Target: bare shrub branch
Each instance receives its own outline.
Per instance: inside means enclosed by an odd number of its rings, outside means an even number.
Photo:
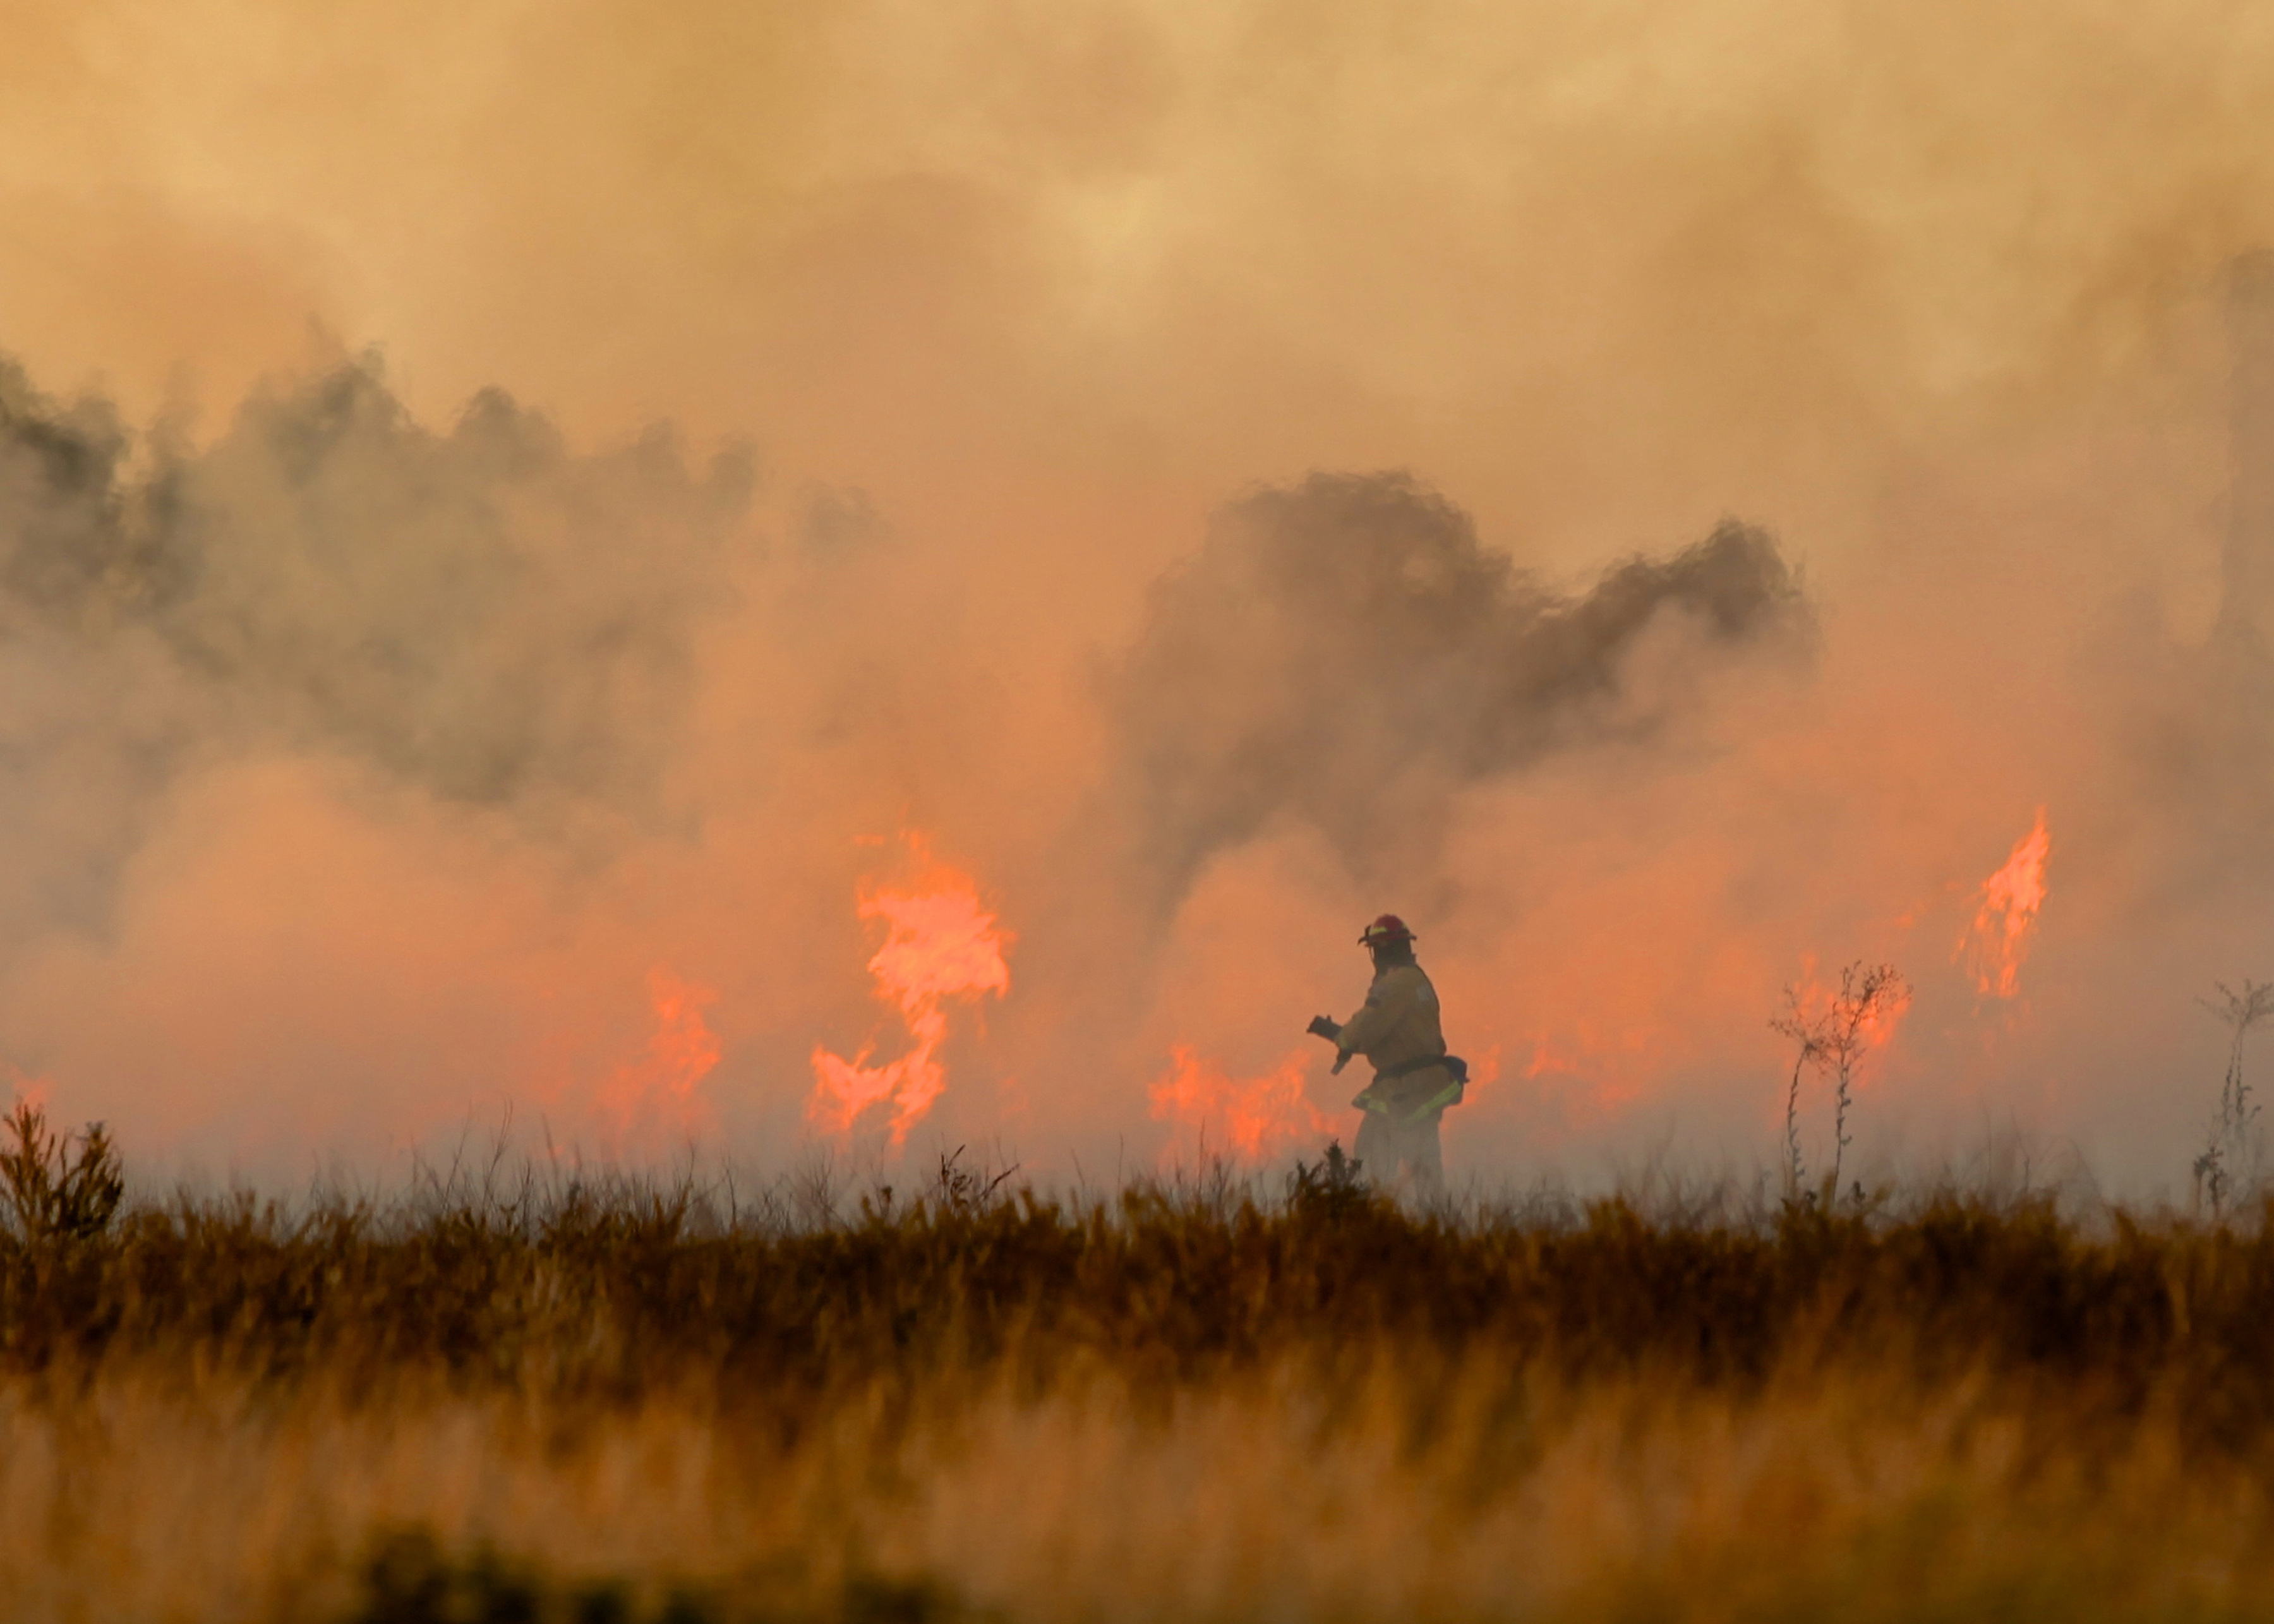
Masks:
[[[1800,1083],[1803,1071],[1812,1071],[1834,1083],[1835,1105],[1833,1162],[1824,1192],[1827,1207],[1837,1199],[1845,1151],[1853,1140],[1847,1128],[1855,1081],[1864,1058],[1884,1040],[1912,995],[1909,984],[1892,965],[1856,960],[1841,970],[1839,989],[1818,1010],[1796,984],[1786,988],[1786,1011],[1770,1020],[1770,1028],[1797,1044],[1788,1094],[1786,1122],[1786,1199],[1802,1200],[1804,1175],[1799,1137]]]

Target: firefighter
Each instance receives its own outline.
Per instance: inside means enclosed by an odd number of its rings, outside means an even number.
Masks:
[[[1381,1179],[1405,1170],[1426,1194],[1442,1191],[1442,1171],[1438,1125],[1442,1111],[1463,1098],[1467,1074],[1465,1063],[1446,1052],[1436,993],[1413,955],[1414,935],[1398,916],[1385,914],[1365,929],[1358,941],[1371,953],[1374,974],[1365,1004],[1347,1022],[1337,1024],[1321,1015],[1307,1029],[1335,1042],[1338,1053],[1333,1070],[1339,1074],[1354,1056],[1363,1056],[1373,1066],[1374,1079],[1352,1102],[1364,1113],[1353,1154]]]

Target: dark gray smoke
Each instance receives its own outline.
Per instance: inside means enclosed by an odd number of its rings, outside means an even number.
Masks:
[[[1650,737],[1683,701],[1686,677],[1717,650],[1804,634],[1811,617],[1796,582],[1766,534],[1731,521],[1672,558],[1629,560],[1579,595],[1559,594],[1480,542],[1465,513],[1403,473],[1313,476],[1293,489],[1261,491],[1226,510],[1197,558],[1156,586],[1141,636],[1107,684],[1120,803],[1134,815],[1138,861],[1163,909],[1172,908],[1210,858],[1291,817],[1323,831],[1357,874],[1376,873],[1434,839],[1446,788],[1506,774],[1556,750],[1585,742]],[[1689,639],[1648,681],[1636,675],[1633,657],[1649,633],[1673,621]]]
[[[343,365],[297,387],[255,399],[209,449],[139,447],[101,402],[58,407],[0,360],[0,900],[16,920],[93,917],[155,798],[188,762],[249,746],[346,755],[433,797],[546,817],[571,804],[599,802],[636,814],[648,808],[693,679],[689,643],[699,620],[727,599],[731,554],[752,486],[748,458],[728,454],[696,473],[667,430],[606,455],[572,455],[546,421],[493,391],[478,397],[448,434],[416,425],[370,361]]]

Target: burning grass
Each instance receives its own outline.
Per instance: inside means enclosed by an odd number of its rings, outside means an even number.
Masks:
[[[0,1578],[12,1618],[301,1620],[1137,1618],[2274,1617],[2274,1237],[2113,1214],[2088,1229],[2042,1201],[1929,1198],[1904,1214],[1527,1207],[1413,1216],[1316,1170],[1266,1202],[1231,1184],[1070,1205],[947,1166],[919,1200],[878,1192],[839,1213],[820,1184],[738,1206],[696,1184],[432,1186],[390,1206],[265,1207],[243,1199],[126,1207],[100,1229],[0,1241]]]

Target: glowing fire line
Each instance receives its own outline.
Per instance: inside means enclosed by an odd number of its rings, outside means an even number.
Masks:
[[[1298,1049],[1263,1076],[1237,1080],[1200,1056],[1190,1045],[1178,1044],[1172,1048],[1170,1070],[1149,1086],[1152,1116],[1193,1131],[1196,1147],[1204,1147],[1212,1129],[1224,1134],[1223,1147],[1236,1161],[1261,1162],[1329,1132],[1332,1124],[1309,1101],[1303,1087],[1309,1055]]]

